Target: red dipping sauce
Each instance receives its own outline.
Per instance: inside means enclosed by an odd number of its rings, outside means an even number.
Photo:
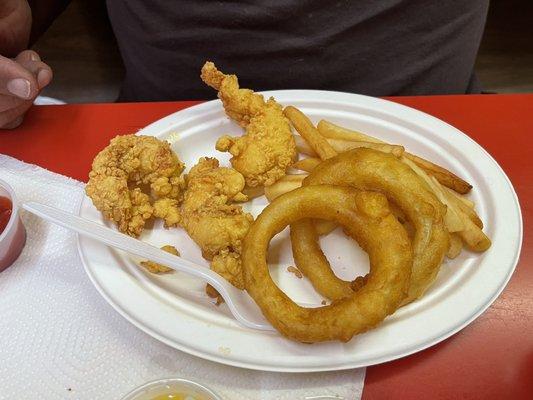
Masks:
[[[19,206],[13,189],[5,182],[0,179],[0,272],[14,263],[20,254],[25,244],[26,238],[26,233],[19,214]]]
[[[0,197],[0,234],[4,231],[11,217],[12,211],[12,205],[11,200],[5,197],[1,196]]]

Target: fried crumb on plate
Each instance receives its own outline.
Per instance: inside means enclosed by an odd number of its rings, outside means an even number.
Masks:
[[[211,298],[216,299],[216,301],[215,305],[218,306],[224,302],[224,300],[222,297],[215,288],[208,284],[206,284],[205,291],[207,295]]]
[[[139,263],[150,272],[156,274],[161,274],[168,273],[173,271],[173,269],[161,264],[150,261],[143,261]],[[180,256],[179,252],[174,246],[168,245],[164,245],[161,249],[173,255]]]
[[[302,274],[296,267],[292,266],[288,266],[287,269],[287,271],[294,274],[297,278],[302,279],[303,275]]]

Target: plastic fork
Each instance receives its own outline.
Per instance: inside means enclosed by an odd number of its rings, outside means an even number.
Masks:
[[[274,329],[263,316],[259,308],[247,293],[234,287],[218,274],[206,267],[198,265],[182,258],[163,251],[156,247],[102,225],[54,207],[33,202],[22,203],[22,208],[46,220],[71,230],[107,245],[167,266],[173,269],[199,278],[213,286],[223,298],[237,321],[246,327],[266,331],[273,331]]]

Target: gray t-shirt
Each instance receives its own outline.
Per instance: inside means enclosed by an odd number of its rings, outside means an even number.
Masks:
[[[480,92],[472,71],[484,27],[489,0],[363,0],[341,1],[307,0],[261,1],[107,0],[109,14],[126,68],[126,75],[121,96],[124,101],[199,99],[213,98],[214,92],[199,80],[200,68],[206,60],[214,61],[223,72],[238,74],[242,86],[258,90],[281,89],[318,89],[344,91],[378,96],[465,93]]]

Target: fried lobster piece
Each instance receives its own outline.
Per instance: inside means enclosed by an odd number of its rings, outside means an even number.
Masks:
[[[232,153],[231,163],[233,167],[243,175],[248,187],[269,186],[285,175],[287,169],[297,160],[297,150],[288,120],[283,114],[281,105],[272,98],[265,101],[262,95],[255,93],[251,90],[239,88],[237,76],[224,74],[218,70],[212,62],[205,62],[201,72],[201,77],[204,82],[218,91],[218,96],[221,100],[227,115],[245,129],[245,135],[240,137],[222,136],[216,143],[216,150]]]
[[[243,212],[241,205],[234,203],[247,201],[247,196],[242,193],[245,184],[243,176],[233,168],[219,167],[218,159],[212,158],[201,158],[197,164],[192,168],[186,178],[187,186],[181,208],[182,225],[190,236],[201,249],[203,257],[212,262],[210,267],[235,286],[242,289],[244,285],[242,273],[241,258],[242,241],[253,221],[253,215]]]
[[[119,230],[132,236],[139,236],[147,221],[154,216],[164,218],[166,226],[176,226],[179,222],[179,204],[184,188],[184,181],[181,175],[184,165],[170,147],[169,143],[150,136],[125,135],[116,137],[94,158],[86,189],[86,193],[92,200],[95,206],[106,218],[115,222]]]

